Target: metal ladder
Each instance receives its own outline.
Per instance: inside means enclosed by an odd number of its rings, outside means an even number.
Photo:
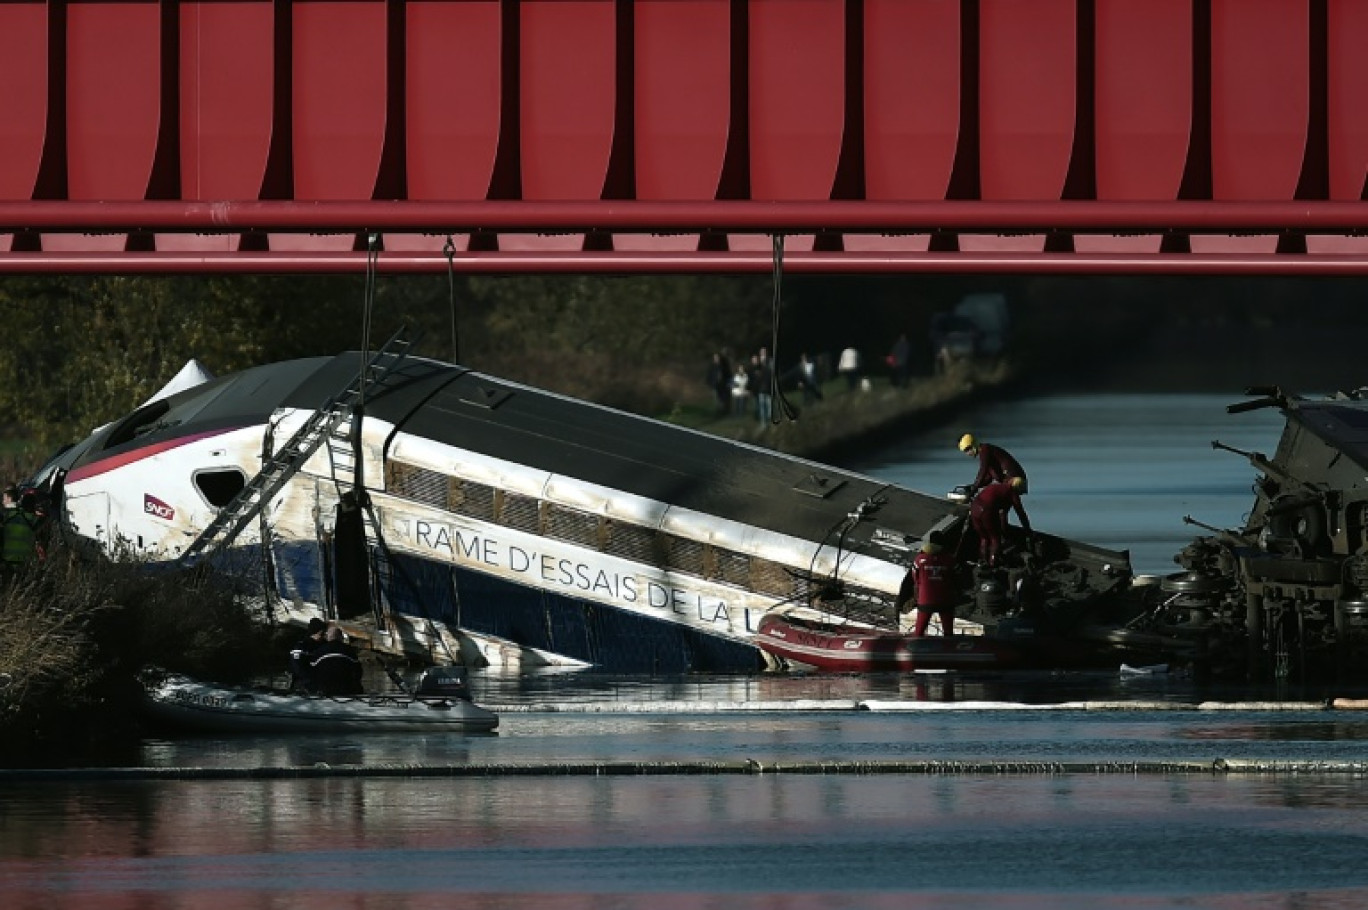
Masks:
[[[382,384],[401,363],[415,342],[405,337],[406,329],[402,328],[373,354],[349,385],[320,406],[299,429],[272,455],[263,461],[262,469],[214,519],[182,553],[177,561],[183,565],[190,565],[200,558],[210,556],[227,546],[298,471],[323,442],[333,436],[339,425],[348,421],[366,390]]]

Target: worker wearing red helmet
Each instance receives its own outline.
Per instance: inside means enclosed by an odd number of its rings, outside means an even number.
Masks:
[[[971,497],[992,482],[1006,481],[1014,477],[1018,478],[1022,481],[1017,490],[1020,496],[1028,493],[1026,473],[1018,461],[1002,447],[978,441],[971,433],[966,433],[960,439],[958,445],[960,450],[971,457],[976,457],[979,462],[979,470],[968,491]]]
[[[1013,477],[1004,481],[993,481],[978,491],[971,504],[970,517],[971,525],[978,536],[980,563],[996,567],[1001,552],[1002,540],[1008,526],[1008,511],[1015,510],[1023,530],[1030,536],[1032,530],[1019,493],[1025,484],[1023,477]]]

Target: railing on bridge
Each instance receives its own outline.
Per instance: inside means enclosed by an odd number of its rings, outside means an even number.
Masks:
[[[796,270],[1300,271],[1353,274],[1368,268],[1368,215],[1362,202],[1368,166],[1368,58],[1357,45],[1368,29],[1368,5],[1358,0],[272,0],[54,0],[0,5],[0,271],[359,271],[377,248],[379,269],[725,271],[770,269],[771,235],[782,234],[786,267]]]

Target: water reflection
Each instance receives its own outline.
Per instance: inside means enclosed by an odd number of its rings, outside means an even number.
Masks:
[[[898,776],[544,778],[431,781],[361,779],[65,784],[5,790],[6,813],[0,825],[0,898],[8,908],[49,908],[56,894],[84,906],[301,908],[335,906],[435,907],[459,897],[463,907],[705,907],[928,906],[1135,907],[1182,906],[1342,906],[1368,897],[1368,871],[1360,862],[1368,837],[1362,788],[1340,777],[1253,778],[1084,776],[1064,777]]]
[[[848,467],[937,496],[973,478],[972,465],[956,448],[955,441],[966,428],[1013,451],[1031,478],[1031,492],[1026,504],[1034,526],[1060,535],[1115,549],[1129,549],[1136,572],[1161,573],[1176,571],[1172,557],[1194,536],[1194,528],[1182,522],[1185,514],[1219,527],[1238,527],[1253,501],[1254,470],[1245,459],[1227,452],[1213,452],[1210,443],[1214,438],[1240,449],[1273,453],[1284,422],[1281,413],[1272,408],[1230,416],[1225,408],[1240,396],[1178,394],[1174,395],[1071,395],[993,403],[962,416],[952,425],[913,435],[864,456]]]

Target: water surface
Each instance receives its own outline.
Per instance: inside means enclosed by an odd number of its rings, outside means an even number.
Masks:
[[[1211,686],[1168,673],[1135,678],[1110,671],[1066,674],[898,674],[655,678],[563,673],[473,675],[476,698],[501,710],[500,732],[486,736],[153,737],[143,742],[136,764],[185,779],[21,779],[0,774],[0,905],[9,910],[63,906],[126,908],[571,908],[793,908],[1012,908],[1016,910],[1193,908],[1306,910],[1368,907],[1368,714],[1322,709],[1328,697],[1368,693],[1292,686]],[[989,406],[956,423],[869,454],[854,468],[935,494],[972,479],[974,464],[953,447],[964,429],[1010,448],[1031,473],[1030,515],[1042,530],[1130,551],[1138,572],[1174,572],[1173,555],[1197,531],[1183,515],[1221,527],[1238,525],[1252,502],[1253,470],[1242,457],[1211,450],[1211,439],[1271,454],[1283,421],[1276,411],[1226,416],[1232,396],[1068,396]],[[751,763],[758,773],[581,773],[586,766],[672,763]],[[773,773],[766,766],[820,763],[921,763],[919,773]],[[403,776],[404,769],[502,768],[498,776]],[[259,778],[260,769],[295,770],[302,776]],[[1231,774],[1221,763],[1276,769]],[[223,773],[226,779],[196,779],[197,768]],[[1183,773],[1146,769],[1185,762]],[[856,710],[859,702],[897,710]]]

